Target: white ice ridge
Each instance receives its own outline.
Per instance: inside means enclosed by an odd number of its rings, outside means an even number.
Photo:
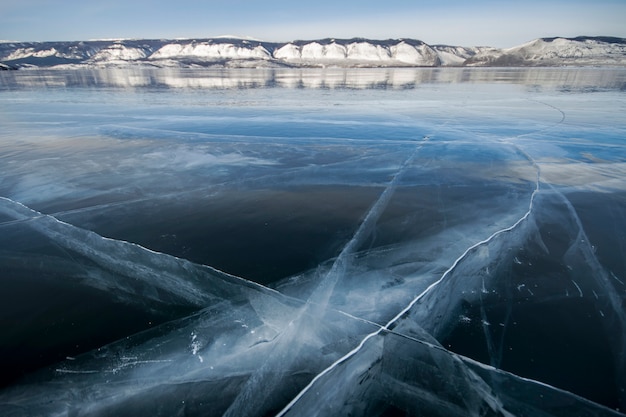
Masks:
[[[431,284],[421,293],[414,298],[411,302],[386,324],[380,327],[375,331],[365,336],[355,348],[334,362],[313,378],[277,415],[277,417],[282,417],[314,386],[316,382],[329,373],[334,369],[355,355],[362,349],[366,342],[384,332],[390,331],[397,322],[406,314],[427,294],[441,283],[457,266],[470,253],[479,247],[488,243],[501,234],[509,232],[515,229],[531,215],[533,208],[534,200],[540,188],[540,172],[539,167],[533,160],[531,161],[537,170],[536,185],[530,197],[528,209],[525,214],[510,226],[496,231],[484,240],[480,241],[469,247],[464,251],[442,275],[439,279]]]
[[[137,282],[149,288],[159,288],[160,292],[148,291],[142,292],[142,297],[158,303],[176,303],[203,308],[216,297],[215,283],[221,283],[219,291],[239,291],[239,285],[259,291],[271,293],[275,296],[301,303],[299,300],[294,300],[275,290],[237,276],[223,272],[209,266],[195,264],[187,260],[147,249],[135,243],[107,238],[64,222],[53,216],[41,213],[6,197],[0,197],[0,212],[8,215],[16,221],[28,221],[34,230],[51,239],[53,243],[63,250],[79,254],[102,266],[106,270],[132,279],[132,283],[128,283],[85,271],[86,284],[101,289],[114,292],[119,296],[132,302],[136,302]],[[184,274],[194,269],[195,274]],[[189,280],[180,278],[189,275]]]
[[[246,287],[265,292],[289,301],[294,305],[300,305],[305,302],[301,299],[286,295],[275,289],[217,269],[209,265],[198,265],[182,258],[149,249],[135,243],[131,242],[103,237],[91,231],[83,229],[59,220],[56,215],[83,211],[86,209],[79,209],[50,214],[44,214],[32,209],[21,203],[0,195],[0,212],[9,215],[14,220],[3,221],[4,225],[16,222],[29,222],[39,220],[51,220],[53,225],[57,225],[62,228],[62,233],[52,227],[44,225],[39,225],[35,227],[39,232],[54,240],[59,247],[71,250],[86,256],[99,263],[118,264],[118,269],[124,270],[124,260],[120,257],[116,257],[117,261],[103,258],[103,252],[92,246],[85,244],[85,239],[94,238],[113,244],[127,246],[131,250],[135,250],[158,256],[162,260],[170,259],[188,271],[196,267],[201,270],[208,269],[208,273]],[[181,277],[179,286],[176,282],[166,287],[170,289],[178,289],[174,292],[179,295],[194,294],[199,297],[207,296],[207,288],[193,288],[189,291],[185,291],[188,285],[194,285],[186,282]],[[128,275],[142,280],[139,268],[149,272],[151,262],[145,260],[140,263],[136,262],[128,265]],[[358,321],[376,326],[380,324],[342,311],[333,309],[337,313]],[[92,282],[87,283],[97,288],[119,289],[114,283],[100,282]],[[202,308],[205,307],[200,299],[195,299],[186,298],[186,301]],[[150,280],[150,285],[163,286],[162,279]],[[171,274],[161,268],[159,278],[168,278]],[[174,280],[187,274],[175,274],[170,277]],[[2,200],[8,204],[2,204]],[[71,234],[77,235],[72,238]],[[137,199],[141,201],[146,199]]]
[[[346,270],[350,263],[350,259],[363,241],[369,235],[393,196],[398,182],[406,171],[407,167],[411,165],[415,159],[418,153],[430,138],[429,136],[425,136],[419,144],[400,167],[372,207],[370,208],[361,224],[351,239],[345,246],[334,262],[330,270],[322,281],[311,295],[307,301],[307,305],[316,305],[321,308],[326,308],[335,286],[338,280],[345,275]]]
[[[370,233],[391,199],[399,181],[424,145],[431,137],[425,135],[409,156],[402,164],[383,192],[369,210],[351,239],[345,246],[334,262],[330,270],[308,299],[306,303],[275,339],[279,343],[289,346],[292,355],[299,350],[298,346],[302,343],[299,322],[308,317],[320,317],[327,308],[334,288],[339,279],[344,276],[350,263],[350,259],[358,247]],[[224,414],[225,417],[251,414],[253,410],[257,408],[255,401],[264,401],[267,392],[259,392],[259,386],[264,390],[271,390],[280,377],[276,370],[280,366],[284,367],[290,361],[289,357],[281,353],[277,348],[265,361],[262,367],[255,372],[248,380],[243,388]],[[315,332],[310,327],[308,323],[309,331]],[[377,326],[381,325],[373,323]]]

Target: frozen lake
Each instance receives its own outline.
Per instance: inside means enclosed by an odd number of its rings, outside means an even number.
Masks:
[[[451,69],[282,69],[234,70],[182,69],[30,70],[0,71],[0,414],[4,416],[78,415],[117,416],[413,415],[446,416],[484,415],[521,416],[623,415],[626,402],[626,68]]]

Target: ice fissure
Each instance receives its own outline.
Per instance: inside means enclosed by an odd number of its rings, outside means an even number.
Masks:
[[[217,71],[189,70],[49,74],[34,70],[11,76],[24,84],[0,91],[4,128],[0,133],[0,362],[3,369],[0,414],[7,417],[51,415],[118,416],[309,416],[363,415],[494,416],[623,416],[626,324],[623,249],[626,216],[623,154],[624,120],[620,113],[624,70],[504,69],[494,71],[297,69]],[[201,53],[239,54],[218,42],[180,42],[161,51],[164,60]],[[295,41],[286,52],[314,57],[347,54],[349,42],[326,40],[314,45]],[[119,61],[160,49],[146,44],[141,50],[110,47],[104,51]],[[354,43],[351,54],[385,58],[385,48]],[[240,42],[237,47],[252,50],[259,44]],[[413,56],[404,45],[396,52]]]

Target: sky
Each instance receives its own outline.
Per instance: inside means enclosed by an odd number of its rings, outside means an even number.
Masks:
[[[315,39],[330,37],[339,38],[365,37],[374,39],[413,38],[429,43],[468,46],[493,46],[503,48],[515,46],[540,37],[597,35],[626,37],[626,0],[511,0],[303,0],[0,0],[0,40],[23,41],[46,41],[133,38],[203,38],[230,35],[280,42]]]

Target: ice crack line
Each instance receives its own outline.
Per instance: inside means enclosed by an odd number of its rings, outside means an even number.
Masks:
[[[301,327],[294,325],[307,316],[316,316],[322,313],[328,306],[329,301],[338,280],[344,276],[350,264],[350,259],[363,241],[371,232],[390,201],[401,178],[430,137],[428,134],[419,141],[409,156],[404,160],[379,197],[369,210],[351,239],[344,247],[328,272],[295,317],[287,325],[284,331],[279,334],[280,343],[286,344],[290,346],[291,359],[275,354],[270,355],[260,369],[252,375],[242,390],[225,413],[224,416],[245,414],[258,405],[253,398],[253,394],[261,384],[264,390],[269,390],[278,376],[274,371],[276,365],[280,361],[283,366],[295,356],[300,346],[299,336],[295,329]]]
[[[566,115],[564,111],[557,107],[548,103],[538,100],[529,100],[540,104],[551,108],[559,112],[561,116],[560,120],[557,121],[551,125],[545,127],[528,133],[522,134],[515,136],[515,138],[522,138],[526,136],[530,136],[550,130],[557,126],[561,124],[565,121]]]
[[[327,273],[294,318],[288,322],[284,330],[276,337],[277,343],[289,346],[290,356],[278,354],[276,350],[266,358],[264,364],[250,377],[241,391],[223,415],[226,416],[248,414],[255,408],[259,406],[259,402],[264,400],[268,393],[276,383],[279,376],[275,371],[279,361],[282,366],[287,365],[293,361],[302,344],[298,330],[301,326],[296,325],[307,316],[321,316],[327,307],[336,284],[345,274],[350,264],[350,259],[363,241],[370,233],[391,199],[401,177],[414,160],[419,151],[431,137],[425,136],[418,144],[410,155],[405,159],[389,182],[387,186],[376,201],[371,207],[351,239],[344,247]],[[262,392],[260,397],[258,389],[260,385]]]
[[[420,143],[403,163],[388,184],[377,200],[368,211],[364,219],[351,239],[344,247],[336,259],[328,273],[307,301],[308,305],[316,305],[322,308],[326,307],[335,286],[340,277],[342,277],[349,265],[350,258],[354,253],[366,237],[370,234],[376,223],[393,197],[394,193],[401,178],[408,168],[413,162],[419,152],[430,138],[430,136],[424,136]]]
[[[626,364],[626,359],[622,353],[626,342],[626,314],[623,309],[622,305],[622,301],[615,288],[610,282],[609,275],[594,252],[589,239],[585,231],[581,220],[575,208],[567,197],[553,185],[549,184],[550,187],[564,203],[572,218],[575,222],[578,229],[576,240],[581,243],[583,249],[582,254],[586,262],[595,272],[592,276],[608,300],[608,304],[611,308],[616,326],[621,330],[615,333],[619,338],[619,348],[617,349],[616,360],[620,364],[619,369],[623,369]],[[583,297],[583,291],[576,281],[572,280],[579,293],[580,297]],[[596,299],[599,297],[595,293]]]
[[[196,265],[200,268],[206,268],[228,282],[232,281],[245,287],[261,292],[276,296],[283,300],[296,304],[303,305],[305,301],[284,294],[275,289],[220,270],[208,265],[196,264],[183,258],[152,250],[135,243],[123,240],[109,238],[99,235],[92,231],[87,230],[60,220],[51,214],[44,214],[10,198],[0,196],[0,212],[7,214],[16,219],[2,223],[6,224],[22,222],[31,222],[43,219],[49,219],[64,229],[65,235],[46,226],[34,227],[41,233],[49,237],[52,243],[72,259],[75,259],[67,249],[76,250],[84,255],[88,252],[92,261],[98,252],[89,251],[85,244],[79,244],[70,246],[68,242],[73,231],[78,233],[82,236],[94,236],[103,241],[123,245],[127,245],[154,255],[165,257],[179,263],[184,266]],[[333,310],[352,319],[376,326],[382,325],[339,310]],[[86,271],[83,265],[75,261],[75,263]],[[64,246],[58,242],[66,242]]]
[[[104,237],[92,231],[78,227],[60,220],[52,215],[41,213],[17,201],[0,196],[0,212],[15,218],[14,222],[33,222],[33,229],[47,237],[70,258],[75,259],[67,250],[75,252],[102,266],[113,268],[117,272],[139,280],[149,285],[160,285],[159,287],[181,297],[199,308],[205,308],[207,292],[197,286],[197,282],[180,280],[177,274],[159,269],[159,263],[142,261],[143,263],[137,261],[133,254],[147,254],[160,257],[160,264],[175,265],[184,270],[197,267],[199,271],[203,268],[225,282],[229,282],[296,302],[302,301],[287,296],[272,288],[220,270],[208,265],[196,264],[188,260],[164,253],[152,250],[132,242]],[[147,278],[156,276],[160,279],[152,281]],[[91,281],[91,285],[99,285],[104,284]],[[114,248],[117,252],[108,252]],[[152,256],[150,261],[157,261]],[[83,268],[81,263],[75,263]]]
[[[357,354],[363,347],[367,341],[377,336],[383,332],[391,331],[392,327],[406,314],[427,294],[441,283],[458,265],[463,260],[473,251],[477,248],[488,243],[498,236],[511,231],[515,229],[531,215],[533,208],[534,200],[540,188],[540,171],[539,167],[529,155],[520,149],[520,152],[525,155],[537,170],[535,189],[531,194],[528,209],[525,214],[521,217],[512,225],[494,232],[487,238],[476,243],[465,250],[442,275],[439,279],[431,284],[421,293],[414,298],[411,302],[386,324],[375,331],[365,336],[355,348],[337,360],[314,377],[307,386],[302,389],[275,417],[282,417],[314,386],[316,382],[346,361]]]
[[[618,369],[623,370],[626,363],[626,359],[622,353],[623,349],[626,344],[626,338],[622,335],[626,334],[626,315],[623,310],[621,300],[615,289],[610,283],[609,275],[599,261],[593,250],[589,239],[585,231],[581,220],[575,208],[565,194],[557,189],[553,184],[547,183],[548,187],[558,196],[566,207],[578,230],[576,241],[580,242],[583,246],[582,255],[585,259],[586,263],[596,272],[593,276],[607,298],[613,314],[613,319],[620,330],[615,333],[619,335],[619,347],[614,354],[619,365]],[[516,149],[530,161],[537,169],[539,179],[540,167],[533,157],[517,145],[514,145]],[[570,280],[576,288],[580,297],[584,296],[582,289],[574,280]],[[553,106],[542,103],[555,108],[563,113],[561,110]]]

